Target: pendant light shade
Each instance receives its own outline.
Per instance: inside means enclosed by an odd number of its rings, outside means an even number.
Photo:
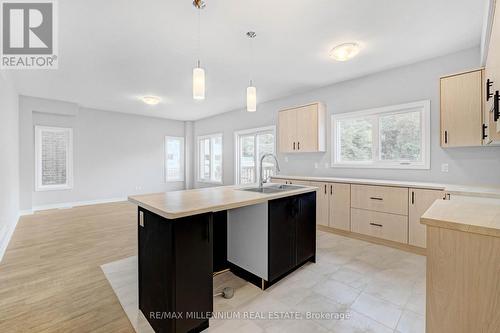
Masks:
[[[247,112],[255,112],[257,109],[257,92],[256,88],[253,84],[252,78],[251,80],[250,78],[250,83],[248,87],[247,88],[246,100],[247,108]],[[252,40],[256,37],[256,33],[252,31],[250,31],[246,33],[246,35],[250,41],[250,56],[252,65],[253,65],[253,53]],[[250,72],[252,72],[252,68],[253,66],[251,66],[251,68]]]
[[[252,85],[252,83],[251,82],[249,87],[247,87],[247,95],[246,99],[247,103],[247,111],[250,112],[255,112],[257,109],[257,96],[256,87]]]
[[[198,55],[197,66],[193,70],[193,100],[205,100],[205,70],[200,66],[201,44],[201,23],[200,18],[201,14],[201,10],[205,8],[206,3],[202,0],[193,0],[193,6],[197,9],[198,13]]]
[[[198,67],[194,68],[193,71],[193,99],[198,100],[204,100],[205,98],[205,72],[203,68],[201,68],[198,64]]]

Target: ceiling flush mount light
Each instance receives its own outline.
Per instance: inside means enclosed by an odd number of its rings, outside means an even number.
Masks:
[[[333,48],[330,52],[330,57],[338,61],[346,61],[351,59],[356,56],[359,52],[360,50],[360,46],[356,43],[344,43]]]
[[[247,89],[246,99],[247,109],[248,112],[255,112],[257,109],[257,95],[256,88],[253,84],[252,78],[251,80],[250,78],[250,83]],[[256,33],[252,31],[250,31],[246,33],[246,35],[250,40],[250,55],[252,59],[252,65],[253,63],[253,49],[252,40],[256,37]]]
[[[160,103],[161,99],[159,97],[155,96],[145,96],[141,97],[141,99],[145,104],[150,105],[156,105]]]
[[[198,55],[197,66],[193,70],[193,99],[198,100],[205,100],[205,70],[201,67],[200,63],[201,45],[201,24],[200,22],[201,10],[205,8],[206,4],[203,0],[194,0],[193,5],[198,11]]]

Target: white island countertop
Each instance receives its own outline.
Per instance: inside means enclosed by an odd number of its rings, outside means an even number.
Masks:
[[[133,203],[156,214],[169,219],[173,219],[205,213],[210,212],[214,212],[258,204],[271,200],[306,193],[317,191],[317,188],[313,186],[298,186],[294,189],[272,193],[263,193],[240,190],[250,186],[223,186],[219,187],[167,192],[129,196],[128,200]]]

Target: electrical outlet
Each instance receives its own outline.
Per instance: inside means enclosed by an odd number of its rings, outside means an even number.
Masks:
[[[449,172],[449,165],[446,163],[442,164],[441,165],[441,172]]]
[[[289,160],[288,156],[285,156],[285,162],[289,162]]]
[[[314,168],[317,169],[319,168],[319,164],[318,163],[314,163]]]

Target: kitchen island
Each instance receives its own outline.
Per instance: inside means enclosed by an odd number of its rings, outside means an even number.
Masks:
[[[230,186],[130,196],[129,201],[138,205],[138,236],[139,308],[156,332],[199,332],[208,327],[213,307],[213,273],[229,269],[235,274],[264,289],[275,283],[308,261],[315,262],[316,248],[316,187],[272,184],[261,189]]]

